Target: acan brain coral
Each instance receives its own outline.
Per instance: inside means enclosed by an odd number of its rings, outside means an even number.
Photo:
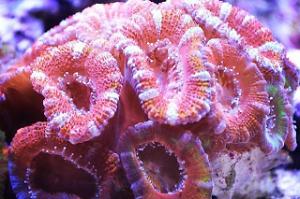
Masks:
[[[0,128],[6,132],[8,140],[12,139],[9,151],[9,168],[12,187],[18,198],[132,198],[207,199],[213,196],[214,163],[220,153],[241,153],[257,148],[267,154],[279,152],[285,144],[289,150],[294,150],[296,146],[296,134],[293,122],[292,95],[298,84],[298,72],[287,58],[284,47],[274,39],[270,30],[245,11],[217,0],[171,0],[157,5],[148,1],[130,0],[126,3],[98,4],[68,18],[39,38],[33,46],[0,77]]]

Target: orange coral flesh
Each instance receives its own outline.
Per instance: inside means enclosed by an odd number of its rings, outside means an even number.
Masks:
[[[215,0],[191,1],[187,0],[180,4],[175,0],[170,2],[178,7],[184,8],[203,29],[207,38],[226,38],[232,42],[238,44],[240,48],[244,51],[247,56],[257,63],[257,64],[264,76],[269,81],[282,81],[281,78],[280,73],[282,69],[282,60],[284,53],[284,49],[282,45],[274,40],[271,31],[263,26],[255,17],[244,11],[230,5],[230,4]]]
[[[106,169],[112,168],[116,162],[108,158],[110,154],[101,148],[101,144],[92,142],[87,145],[73,145],[59,138],[46,135],[46,123],[37,123],[33,125],[19,130],[13,140],[11,147],[10,174],[13,188],[19,198],[72,198],[76,197],[85,198],[98,198],[109,193],[101,193],[105,189],[105,180],[110,171]]]
[[[25,54],[21,60],[19,60],[17,65],[21,65],[28,64],[33,61],[36,57],[40,56],[47,48],[65,44],[66,42],[77,40],[88,43],[93,42],[97,45],[101,45],[98,40],[107,39],[115,32],[119,25],[120,21],[124,20],[132,15],[132,14],[137,13],[154,6],[155,4],[147,1],[133,0],[129,0],[126,4],[122,2],[118,2],[110,4],[96,4],[83,10],[83,11],[72,16],[63,21],[57,26],[53,28],[41,36],[34,44]]]
[[[31,64],[32,70],[31,79],[34,89],[45,97],[44,103],[45,111],[45,115],[49,122],[48,126],[59,133],[59,136],[73,143],[83,142],[100,135],[107,123],[109,119],[113,117],[117,108],[118,99],[121,86],[122,77],[115,59],[107,52],[103,52],[99,49],[94,49],[83,43],[79,42],[71,42],[64,45],[49,50]]]
[[[182,131],[171,127],[161,126],[151,121],[141,123],[129,128],[120,139],[119,148],[120,158],[136,198],[155,199],[176,199],[183,198],[204,199],[211,198],[212,185],[210,171],[207,156],[201,146],[201,141],[188,131]],[[172,158],[176,158],[178,160],[173,162]]]
[[[159,122],[173,125],[198,121],[210,110],[210,89],[211,77],[201,62],[198,50],[202,46],[205,39],[202,30],[194,24],[189,16],[184,14],[179,10],[165,10],[153,9],[149,12],[146,12],[132,18],[132,20],[126,23],[118,36],[119,38],[114,40],[120,41],[116,45],[124,54],[126,58],[128,68],[132,83],[142,104],[143,109],[147,113],[149,118]]]
[[[211,39],[203,50],[203,59],[207,61],[205,63],[213,67],[216,80],[216,89],[215,98],[217,106],[224,116],[227,125],[225,129],[225,133],[228,134],[230,142],[245,142],[256,135],[261,133],[263,129],[263,123],[267,114],[269,113],[269,103],[268,94],[266,88],[266,82],[255,64],[247,59],[244,55],[240,53],[236,47],[225,40],[217,39]]]

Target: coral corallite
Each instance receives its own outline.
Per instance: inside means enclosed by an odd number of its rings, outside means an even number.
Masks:
[[[10,142],[8,160],[10,180],[12,188],[18,198],[87,198],[206,199],[218,194],[216,190],[216,165],[221,154],[241,154],[256,149],[267,155],[279,153],[284,146],[291,150],[296,148],[296,132],[293,123],[293,93],[298,84],[298,72],[287,58],[284,47],[274,39],[271,32],[254,17],[242,10],[217,0],[170,0],[157,5],[148,1],[130,0],[126,3],[98,4],[68,18],[39,38],[31,48],[5,72],[0,75],[0,127]],[[226,178],[227,185],[233,185],[236,178]]]

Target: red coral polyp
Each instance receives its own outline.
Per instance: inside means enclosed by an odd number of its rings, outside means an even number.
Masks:
[[[183,14],[180,10],[166,10],[154,9],[150,12],[146,12],[132,18],[132,20],[126,23],[119,34],[119,41],[115,46],[122,51],[126,58],[127,65],[133,86],[136,91],[143,108],[149,118],[162,123],[174,125],[190,123],[198,121],[205,116],[210,109],[211,81],[210,75],[206,68],[202,64],[198,50],[204,45],[205,39],[202,29],[196,26],[188,15]]]
[[[121,138],[118,147],[121,160],[131,186],[136,198],[142,197],[145,198],[167,198],[171,199],[180,198],[195,198],[202,199],[211,197],[212,186],[211,171],[209,167],[208,158],[201,146],[201,141],[188,131],[183,131],[170,127],[160,125],[151,121],[147,121],[128,128]]]
[[[19,130],[13,140],[11,146],[11,152],[10,167],[9,167],[12,185],[13,188],[19,198],[73,198],[77,197],[84,198],[98,198],[107,193],[101,192],[108,189],[105,186],[106,180],[109,175],[109,170],[114,163],[116,167],[117,161],[107,161],[112,154],[101,148],[102,145],[96,142],[92,142],[88,145],[73,145],[59,138],[46,135],[46,122],[34,124],[33,125]]]
[[[229,134],[229,142],[244,142],[248,141],[253,137],[261,133],[263,129],[263,124],[265,120],[266,116],[269,112],[269,98],[266,87],[267,83],[263,77],[255,63],[251,62],[245,55],[240,53],[235,45],[229,43],[225,40],[215,39],[211,39],[207,44],[203,52],[203,58],[206,64],[214,68],[214,76],[216,80],[215,85],[216,89],[215,98],[218,109],[224,116],[226,123],[225,133]]]
[[[48,125],[51,129],[58,131],[60,137],[68,140],[72,143],[77,143],[86,141],[100,135],[110,119],[114,116],[117,106],[122,79],[116,60],[107,52],[103,52],[99,49],[91,48],[83,42],[71,42],[64,45],[50,49],[34,61],[31,65],[32,69],[31,80],[35,90],[44,96],[44,100],[45,114],[49,122]]]
[[[255,17],[244,11],[229,4],[217,0],[193,1],[186,0],[182,7],[192,16],[196,23],[205,30],[205,35],[209,38],[225,38],[239,46],[249,58],[256,62],[264,76],[269,81],[273,81],[274,76],[276,80],[281,78],[279,75],[282,68],[284,49],[283,45],[274,40],[273,36],[270,30],[262,25]]]

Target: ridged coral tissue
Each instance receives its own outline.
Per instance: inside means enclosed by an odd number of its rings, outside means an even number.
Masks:
[[[66,19],[40,37],[23,55],[0,74],[0,128],[10,142],[8,146],[0,144],[0,158],[7,161],[11,188],[18,199],[52,198],[111,199],[208,199],[214,196],[221,198],[236,198],[246,192],[251,193],[251,178],[247,181],[247,176],[258,175],[276,158],[284,156],[283,147],[293,151],[296,147],[296,134],[293,118],[293,94],[299,82],[298,70],[287,57],[285,47],[275,39],[270,30],[248,12],[218,0],[170,0],[157,4],[148,1],[130,0],[108,4],[96,4]]]

